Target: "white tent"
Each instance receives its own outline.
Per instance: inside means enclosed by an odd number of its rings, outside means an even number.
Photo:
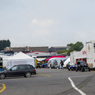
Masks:
[[[70,58],[68,58],[64,63],[64,67],[66,67],[67,63],[71,62],[70,61]]]
[[[42,61],[46,59],[47,58],[36,58],[38,61]]]
[[[15,65],[22,64],[29,64],[34,66],[35,68],[34,58],[31,57],[21,52],[20,52],[15,55],[9,58],[7,64],[4,64],[3,62],[3,66],[7,68],[10,68]]]

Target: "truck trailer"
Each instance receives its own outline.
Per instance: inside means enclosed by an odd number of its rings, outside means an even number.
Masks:
[[[77,62],[81,60],[86,62],[89,66],[91,68],[95,68],[95,41],[89,41],[88,43],[87,41],[84,47],[81,51],[74,51],[70,53],[70,61],[72,65],[77,64]]]

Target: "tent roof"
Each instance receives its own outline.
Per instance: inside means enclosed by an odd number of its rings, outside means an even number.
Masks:
[[[8,59],[28,59],[33,58],[21,52],[20,52],[10,58]]]
[[[44,60],[47,61],[48,61],[52,58],[65,58],[65,56],[52,56],[46,59]]]
[[[41,61],[45,60],[45,58],[35,58],[39,61]]]

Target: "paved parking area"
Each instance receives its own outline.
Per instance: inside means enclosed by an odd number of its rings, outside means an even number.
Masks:
[[[6,88],[5,84],[1,83],[0,84],[0,93],[4,91]]]
[[[94,87],[95,83],[94,81],[95,79],[95,71],[87,72],[81,72],[69,71],[66,69],[62,70],[58,69],[37,69],[37,75],[34,75],[30,78],[19,77],[11,78],[7,78],[4,80],[0,80],[1,85],[0,86],[1,87],[0,90],[2,90],[3,85],[1,84],[4,84],[6,89],[4,89],[1,93],[0,91],[1,95],[81,95],[78,91],[73,88],[70,81],[69,82],[68,77],[70,77],[74,83],[76,87],[82,91],[87,95],[95,95],[95,85]]]

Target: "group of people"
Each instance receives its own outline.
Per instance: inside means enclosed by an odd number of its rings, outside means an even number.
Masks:
[[[42,64],[39,62],[38,61],[36,68],[42,68],[46,67],[49,68],[53,68],[52,64],[50,63],[52,62],[48,63]],[[60,60],[60,65],[56,64],[55,66],[54,64],[55,68],[58,68],[63,69],[64,63],[64,61],[62,60]]]

